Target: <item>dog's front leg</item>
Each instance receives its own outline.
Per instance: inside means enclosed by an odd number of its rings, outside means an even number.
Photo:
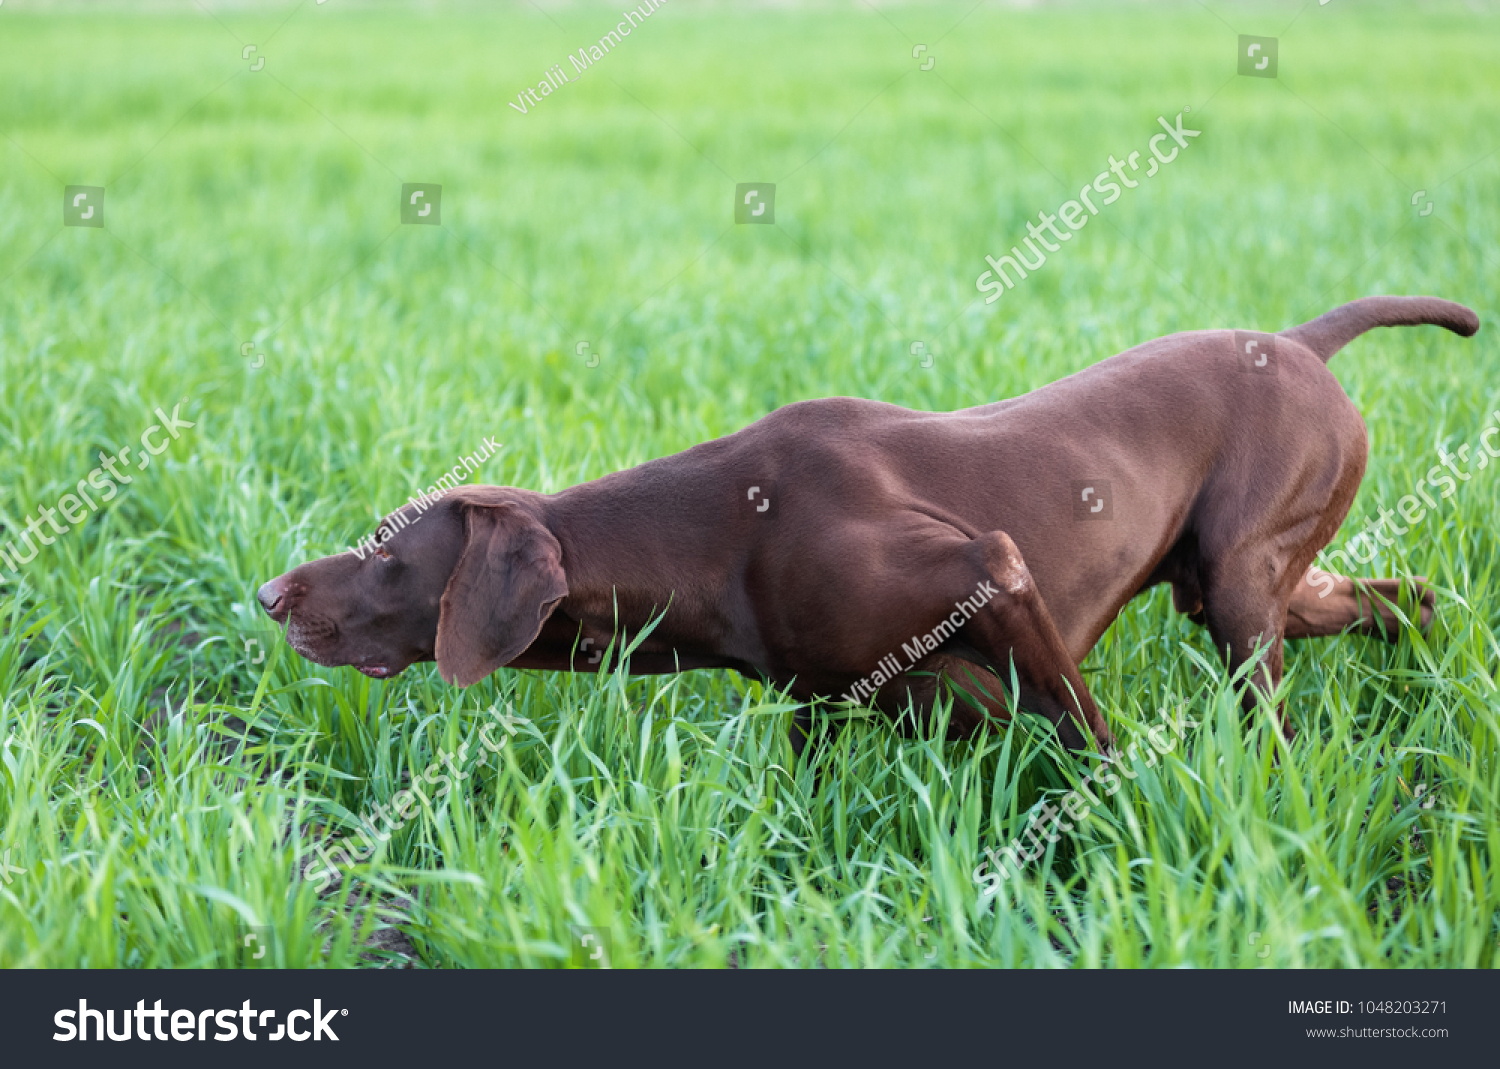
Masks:
[[[990,597],[964,626],[964,639],[989,663],[1001,680],[1008,680],[1013,659],[1020,688],[1019,703],[1023,709],[1043,714],[1055,725],[1064,744],[1075,751],[1088,748],[1083,729],[1091,733],[1102,751],[1113,747],[1114,740],[1056,626],[1017,547],[1005,532],[993,531],[970,541],[967,551],[972,563],[991,579]]]
[[[924,644],[931,654],[881,688],[874,703],[897,720],[911,709],[924,716],[934,703],[943,684],[963,692],[964,703],[955,705],[951,732],[967,735],[989,715],[1002,722],[1009,718],[1009,699],[1000,683],[1008,687],[1013,663],[1020,688],[1019,707],[1048,717],[1069,749],[1086,750],[1088,732],[1102,750],[1112,747],[1114,741],[1060,635],[1017,546],[1005,533],[997,531],[950,545],[930,573],[914,571],[891,581],[908,609],[920,606],[919,612],[900,612],[902,618],[939,622]],[[971,673],[964,661],[979,666]],[[925,674],[935,666],[940,673]]]
[[[951,701],[947,735],[950,741],[969,737],[987,721],[1003,724],[1009,722],[1011,713],[1006,684],[979,662],[983,659],[971,652],[965,657],[946,646],[942,651],[932,653],[913,664],[911,669],[884,684],[873,703],[903,726],[913,731],[927,722],[943,700]]]

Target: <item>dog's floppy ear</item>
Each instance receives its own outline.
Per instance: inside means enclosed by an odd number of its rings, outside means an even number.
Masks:
[[[568,592],[558,541],[540,521],[514,505],[464,505],[466,545],[441,597],[435,653],[440,675],[448,682],[466,688],[515,658],[535,640],[548,616]]]

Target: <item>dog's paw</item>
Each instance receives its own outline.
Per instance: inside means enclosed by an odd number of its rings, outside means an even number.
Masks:
[[[1373,595],[1362,608],[1362,628],[1366,633],[1380,636],[1391,642],[1397,642],[1400,634],[1400,622],[1391,606],[1397,606],[1411,620],[1413,607],[1417,609],[1415,623],[1424,634],[1430,627],[1435,614],[1436,596],[1421,576],[1404,579],[1360,580],[1359,585],[1365,595]]]
[[[1436,597],[1434,591],[1426,585],[1425,577],[1414,577],[1413,582],[1419,595],[1420,610],[1419,627],[1425,633],[1430,627],[1435,614]]]

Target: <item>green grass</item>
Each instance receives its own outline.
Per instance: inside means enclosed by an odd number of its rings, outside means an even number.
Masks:
[[[238,655],[259,583],[310,557],[337,551],[489,434],[506,445],[475,479],[551,491],[734,431],[783,403],[841,393],[942,410],[1019,394],[1164,332],[1219,326],[1280,330],[1365,293],[1430,293],[1469,303],[1487,325],[1469,342],[1430,328],[1367,334],[1332,363],[1371,429],[1370,471],[1341,539],[1413,488],[1445,449],[1474,441],[1499,404],[1499,10],[1474,4],[996,6],[950,6],[733,9],[672,0],[596,68],[522,117],[505,103],[619,18],[616,7],[316,6],[71,8],[9,0],[0,11],[0,467],[0,543],[178,403],[196,424],[88,522],[58,538],[4,590],[0,658],[0,966],[238,966],[249,926],[273,931],[264,966],[565,966],[576,926],[608,927],[615,963],[645,966],[1493,966],[1500,958],[1500,701],[1496,698],[1500,477],[1482,472],[1370,565],[1372,575],[1426,574],[1443,597],[1430,635],[1295,643],[1285,688],[1299,739],[1281,751],[1262,718],[1246,725],[1206,638],[1158,591],[1128,609],[1083,665],[1094,694],[1122,739],[1183,700],[1200,726],[996,895],[982,900],[971,871],[1086,771],[1031,721],[960,745],[858,722],[821,749],[817,770],[790,761],[786,702],[729,672],[634,680],[502,671],[467,692],[445,687],[429,664],[386,684],[308,664],[283,646],[253,669]],[[1187,106],[1203,136],[992,307],[974,300],[983,262]],[[302,876],[314,849],[467,742],[463,786],[422,806],[374,856],[325,889]],[[1282,37],[1277,80],[1234,77],[1235,32]],[[735,182],[777,181],[776,227],[730,225]],[[106,185],[105,230],[59,226],[63,184]],[[442,227],[396,225],[400,182],[442,182]],[[497,759],[476,763],[487,708],[511,706],[521,725]],[[250,74],[246,42],[268,61]]]

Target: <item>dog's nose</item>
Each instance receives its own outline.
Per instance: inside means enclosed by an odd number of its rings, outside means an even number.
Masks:
[[[272,580],[261,586],[257,592],[257,599],[268,614],[274,614],[282,605],[286,591],[285,575]]]

